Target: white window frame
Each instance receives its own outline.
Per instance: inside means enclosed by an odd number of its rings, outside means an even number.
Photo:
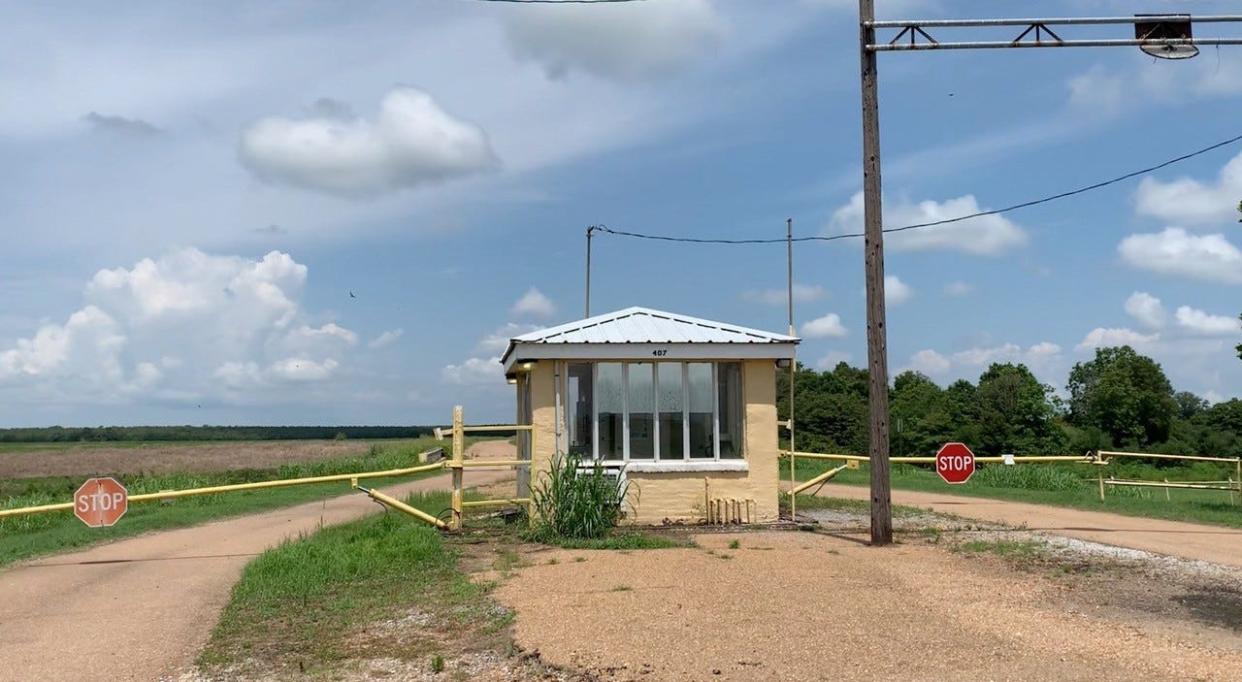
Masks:
[[[690,410],[689,361],[650,361],[594,360],[590,362],[592,368],[591,431],[593,460],[609,467],[625,466],[634,471],[653,470],[747,470],[748,453],[745,447],[745,436],[740,444],[741,456],[722,459],[720,455],[720,363],[738,363],[730,360],[694,362],[709,364],[711,368],[712,424],[712,457],[690,457],[690,439],[689,416]],[[653,458],[631,459],[630,452],[629,376],[630,366],[636,364],[651,365],[652,382]],[[598,393],[599,381],[599,365],[604,363],[621,365],[622,413],[622,459],[600,459],[600,422]],[[682,402],[682,457],[674,459],[661,456],[660,449],[659,366],[665,364],[678,364],[681,370]],[[738,372],[740,398],[745,399],[744,372]],[[745,434],[745,413],[743,409],[741,431]]]

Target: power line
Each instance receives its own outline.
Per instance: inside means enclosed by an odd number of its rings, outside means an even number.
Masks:
[[[994,215],[998,215],[1067,198],[1099,189],[1156,171],[1227,146],[1242,141],[1242,134],[1230,138],[1163,162],[1106,180],[1063,192],[997,209],[982,211],[958,217],[883,229],[885,233],[901,232],[938,226]],[[653,240],[703,244],[726,244],[730,245],[784,243],[791,240],[785,238],[733,239],[678,237],[647,234],[612,229],[599,224],[592,229],[614,235]],[[828,241],[864,237],[863,232],[821,236],[807,236],[791,238],[793,242]]]
[[[647,0],[472,0],[476,2],[511,3],[516,4],[610,4],[634,2],[644,2]]]

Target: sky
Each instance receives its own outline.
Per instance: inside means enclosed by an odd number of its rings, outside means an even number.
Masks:
[[[0,426],[136,424],[427,424],[448,422],[453,404],[463,404],[469,421],[509,420],[515,405],[497,360],[510,336],[582,317],[586,226],[691,237],[783,237],[787,217],[799,236],[852,232],[861,225],[857,8],[851,0],[662,0],[593,6],[440,0],[377,2],[166,3],[4,3],[0,37],[0,365]],[[1234,144],[1138,179],[1030,209],[887,238],[888,345],[891,374],[914,368],[941,383],[977,378],[990,362],[1021,362],[1062,392],[1069,369],[1102,346],[1126,343],[1159,360],[1175,386],[1215,401],[1241,396],[1242,228],[1242,144]],[[879,59],[885,222],[890,227],[1005,206],[1114,177],[1241,134],[1242,48],[1224,47],[1183,62],[1160,61],[1128,49],[1032,50],[881,54]],[[710,246],[642,241],[604,234],[593,240],[593,313],[640,305],[779,332],[786,331],[784,245]],[[862,249],[857,240],[797,244],[794,269],[800,362],[819,368],[866,361]],[[1236,2],[998,2],[878,0],[880,18],[1111,15],[1144,12],[1228,13]],[[1125,27],[1061,30],[1063,37],[1117,36]],[[1010,39],[1009,31],[966,35],[941,29],[939,39]],[[1236,35],[1232,25],[1200,25],[1196,36]]]

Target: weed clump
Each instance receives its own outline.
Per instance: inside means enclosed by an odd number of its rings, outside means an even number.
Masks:
[[[623,517],[629,485],[623,476],[610,475],[598,462],[584,467],[581,456],[574,454],[554,456],[548,470],[542,473],[531,491],[532,503],[536,517],[532,535],[535,540],[552,543],[564,540],[591,540],[606,537]]]

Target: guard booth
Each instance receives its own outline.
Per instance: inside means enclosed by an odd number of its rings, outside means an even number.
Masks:
[[[519,424],[533,424],[533,438],[519,438],[519,457],[532,460],[530,478],[540,476],[558,453],[578,453],[587,461],[596,461],[629,480],[631,509],[627,509],[627,522],[642,524],[717,522],[770,522],[778,519],[778,432],[776,402],[776,371],[793,361],[798,338],[645,308],[634,307],[513,337],[501,359],[507,378],[516,385]],[[519,480],[519,496],[529,495],[529,477]]]

